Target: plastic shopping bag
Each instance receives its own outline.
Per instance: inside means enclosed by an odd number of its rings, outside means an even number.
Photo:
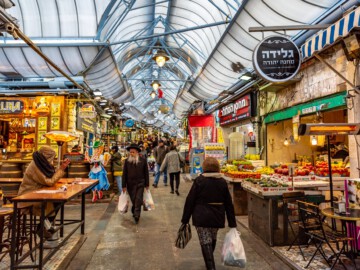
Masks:
[[[231,228],[229,232],[227,233],[225,237],[224,242],[222,249],[222,261],[224,265],[231,266],[235,266],[240,268],[244,268],[246,264],[246,257],[244,248],[240,236],[240,232],[237,231],[236,228]]]
[[[118,211],[122,214],[123,214],[127,213],[129,205],[129,196],[127,192],[122,192],[119,198],[118,207]]]
[[[154,203],[150,190],[146,190],[145,188],[144,193],[144,198],[143,196],[144,203],[143,207],[145,211],[151,210],[155,210],[155,206]]]

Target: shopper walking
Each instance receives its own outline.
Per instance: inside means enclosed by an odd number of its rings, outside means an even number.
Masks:
[[[112,146],[111,151],[111,157],[110,161],[111,161],[113,177],[116,181],[118,190],[118,195],[120,195],[122,191],[122,157],[119,151],[119,150],[118,146]]]
[[[193,224],[196,228],[198,234],[203,256],[207,269],[215,269],[215,265],[213,253],[215,249],[218,229],[225,227],[225,212],[229,227],[234,228],[236,227],[236,222],[234,210],[230,193],[226,182],[220,173],[220,164],[215,158],[209,157],[203,161],[203,174],[196,178],[190,190],[185,203],[183,214],[181,222],[185,224],[189,223],[191,215]]]
[[[178,196],[180,195],[178,189],[179,191],[180,177],[180,172],[181,168],[180,163],[184,161],[183,156],[182,158],[176,150],[176,146],[172,145],[171,147],[170,145],[170,152],[167,153],[162,163],[160,168],[160,172],[163,172],[167,167],[167,172],[169,173],[170,181],[171,192],[170,193],[174,194],[174,180],[175,178],[176,186],[175,192]]]
[[[124,192],[128,191],[132,204],[133,205],[131,210],[136,224],[139,221],[141,212],[141,207],[143,203],[143,199],[144,187],[148,190],[149,186],[149,175],[147,163],[145,159],[139,156],[140,149],[137,144],[132,144],[126,148],[130,155],[125,161],[123,169],[122,186]]]
[[[154,150],[154,156],[156,161],[157,167],[157,168],[153,185],[156,189],[157,188],[161,173],[160,170],[161,165],[165,157],[168,152],[169,151],[167,146],[164,145],[164,141],[160,140],[157,147]],[[166,167],[163,171],[164,175],[164,185],[167,186],[167,169]]]

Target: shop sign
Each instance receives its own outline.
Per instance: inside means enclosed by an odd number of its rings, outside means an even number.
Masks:
[[[282,36],[271,36],[262,40],[257,46],[254,51],[253,56],[253,64],[258,74],[265,80],[272,82],[282,82],[287,81],[294,77],[297,73],[300,67],[301,63],[301,55],[297,46],[289,38]]]
[[[22,113],[24,109],[24,102],[19,100],[0,100],[0,114],[15,114]]]
[[[126,120],[124,126],[125,124],[125,126],[130,128],[134,126],[135,122],[133,121],[135,120],[130,119]]]
[[[82,118],[78,117],[77,120],[77,129],[83,131],[88,132],[94,134],[96,134],[97,128],[97,124],[94,120],[87,118]]]
[[[94,106],[90,104],[85,104],[80,108],[79,113],[79,117],[82,118],[87,118],[91,119],[96,117],[97,114]]]
[[[233,122],[248,118],[252,116],[251,113],[251,101],[250,94],[247,95],[239,99],[235,102],[227,105],[222,108],[219,113],[220,123],[220,125],[224,125]]]

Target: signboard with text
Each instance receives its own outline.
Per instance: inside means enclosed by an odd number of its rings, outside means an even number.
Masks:
[[[260,76],[265,80],[272,82],[284,82],[289,80],[294,77],[297,73],[300,67],[301,63],[301,55],[299,50],[295,43],[291,42],[293,41],[288,38],[283,36],[271,36],[264,39],[258,44],[253,53],[253,64],[255,69]]]
[[[88,132],[94,134],[96,133],[96,123],[94,118],[94,120],[87,118],[82,118],[78,117],[77,120],[77,129],[83,131]]]
[[[0,99],[0,114],[18,114],[23,112],[24,108],[24,103],[22,100],[18,100]]]
[[[220,109],[219,113],[220,125],[225,125],[234,122],[243,120],[249,118],[253,116],[252,111],[252,102],[251,95],[249,94],[240,98],[236,101],[225,106]]]

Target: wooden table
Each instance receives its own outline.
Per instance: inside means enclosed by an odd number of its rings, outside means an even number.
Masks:
[[[354,255],[359,255],[360,248],[358,244],[357,226],[355,222],[360,221],[360,209],[347,208],[346,213],[342,214],[336,213],[333,208],[326,208],[321,210],[321,213],[325,216],[334,219],[340,220],[342,224],[343,229],[347,231],[348,236],[353,238],[354,239],[351,243],[351,249]]]
[[[14,206],[14,211],[12,223],[11,262],[11,269],[30,268],[42,269],[44,265],[51,257],[70,237],[81,226],[81,234],[84,234],[85,228],[85,194],[88,189],[98,184],[99,180],[85,179],[79,179],[71,181],[72,184],[67,184],[67,191],[55,193],[40,193],[39,191],[59,190],[60,187],[64,185],[65,179],[61,179],[54,187],[45,188],[37,191],[35,191],[18,196],[12,199]],[[40,243],[21,258],[16,261],[16,240],[18,236],[16,234],[16,223],[18,211],[18,203],[25,203],[23,202],[36,203],[34,202],[41,203],[40,228],[44,234],[44,221],[46,217],[45,214],[46,203],[59,203],[61,209],[60,232],[60,236],[63,237],[63,229],[64,225],[74,224],[78,224],[63,240],[58,247],[53,249],[43,258],[44,242],[44,237],[40,237]],[[76,198],[76,197],[81,194],[81,220],[64,220],[64,204],[72,199]],[[24,260],[24,256],[27,256],[34,252],[39,247],[39,263],[37,264],[25,266],[20,264]]]

